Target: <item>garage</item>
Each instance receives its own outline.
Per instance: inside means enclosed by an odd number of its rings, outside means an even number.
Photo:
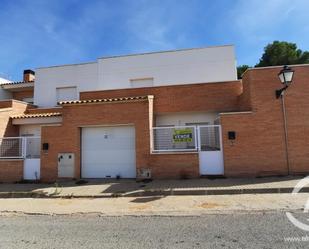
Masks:
[[[81,170],[82,178],[135,178],[136,176],[135,130],[134,126],[115,126],[111,127],[90,127],[82,128],[82,132],[81,163],[82,163]]]

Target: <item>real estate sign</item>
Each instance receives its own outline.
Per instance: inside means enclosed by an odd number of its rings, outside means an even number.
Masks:
[[[192,129],[188,128],[183,128],[185,129],[174,129],[173,137],[173,141],[174,143],[185,142],[192,142],[193,138]]]

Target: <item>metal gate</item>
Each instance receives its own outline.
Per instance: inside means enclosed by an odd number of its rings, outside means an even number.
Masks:
[[[222,140],[221,125],[201,125],[197,127],[198,143],[199,157],[199,161],[200,175],[223,175],[224,173],[223,151],[222,148]]]

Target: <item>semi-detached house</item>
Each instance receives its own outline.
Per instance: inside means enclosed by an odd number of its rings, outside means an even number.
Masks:
[[[12,82],[1,80],[0,91],[0,182],[11,182],[23,180],[40,180],[47,183],[62,178],[194,178],[206,175],[222,175],[227,177],[299,174],[309,173],[309,65],[297,65],[291,66],[294,71],[293,83],[285,94],[285,109],[287,117],[287,130],[284,129],[284,120],[281,100],[276,98],[275,91],[282,87],[277,75],[283,67],[254,68],[246,71],[242,80],[237,80],[236,64],[233,46],[212,47],[99,58],[95,62],[39,68],[34,71],[25,69],[23,82]]]

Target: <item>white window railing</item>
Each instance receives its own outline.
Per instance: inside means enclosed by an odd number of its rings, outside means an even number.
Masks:
[[[28,158],[40,158],[40,144],[41,138],[39,137],[2,137],[4,138],[0,138],[0,159]]]
[[[175,126],[171,127],[153,127],[152,130],[153,134],[152,139],[152,152],[166,152],[197,151],[198,147],[197,140],[197,132],[195,126]]]

